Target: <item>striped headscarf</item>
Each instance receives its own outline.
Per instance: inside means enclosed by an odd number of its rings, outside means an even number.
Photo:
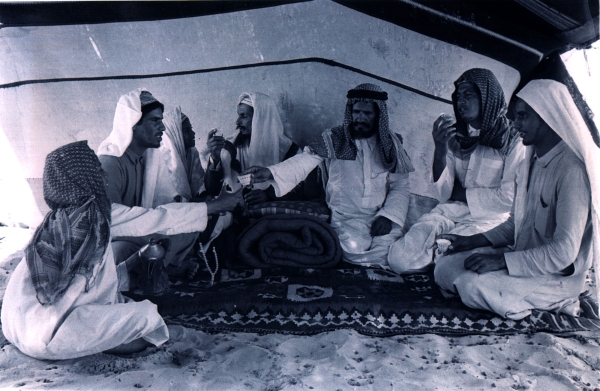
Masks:
[[[26,250],[26,260],[39,302],[44,305],[54,303],[68,288],[75,274],[82,274],[86,279],[86,292],[93,284],[93,267],[101,261],[110,239],[111,204],[107,196],[104,181],[99,169],[100,163],[93,150],[88,147],[87,140],[64,145],[47,155],[43,178],[44,198],[51,210],[36,231]]]
[[[325,132],[316,140],[309,144],[313,151],[323,157],[344,160],[355,160],[357,155],[357,148],[351,136],[352,113],[353,105],[358,102],[373,103],[377,105],[379,112],[378,130],[380,150],[384,168],[389,171],[400,173],[406,173],[414,171],[411,161],[401,145],[403,141],[390,131],[387,107],[385,102],[388,98],[387,93],[378,86],[370,83],[364,83],[348,91],[343,125],[332,128],[329,132]]]
[[[512,131],[510,122],[506,117],[507,109],[507,105],[503,90],[496,77],[490,70],[478,68],[474,68],[465,72],[454,82],[455,90],[452,95],[453,106],[456,119],[456,124],[457,136],[453,145],[453,151],[457,152],[460,147],[463,151],[472,149],[478,141],[480,145],[486,146],[503,151],[507,151],[509,146],[516,138],[516,132]],[[469,136],[468,128],[468,124],[460,115],[457,106],[457,91],[459,84],[469,82],[477,86],[479,90],[481,98],[480,106],[482,125],[478,136]]]

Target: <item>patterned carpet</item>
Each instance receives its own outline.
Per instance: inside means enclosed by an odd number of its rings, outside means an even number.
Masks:
[[[187,282],[178,281],[173,284],[169,293],[159,297],[146,297],[158,305],[160,312],[168,324],[177,324],[204,331],[231,331],[309,335],[337,329],[353,329],[363,334],[379,336],[428,333],[451,334],[509,334],[538,332],[565,333],[579,331],[600,331],[600,319],[592,299],[582,294],[583,317],[577,318],[535,310],[531,315],[520,321],[505,320],[490,312],[469,309],[458,299],[447,299],[442,296],[434,282],[432,273],[399,276],[379,269],[366,269],[343,264],[348,268],[328,269],[281,269],[220,270],[216,277],[214,286],[210,286],[210,276],[205,269],[195,281]],[[132,298],[139,300],[145,297],[134,294]]]

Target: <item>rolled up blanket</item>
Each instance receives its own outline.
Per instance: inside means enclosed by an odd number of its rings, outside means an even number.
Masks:
[[[262,218],[245,229],[238,238],[239,246],[239,259],[246,265],[256,268],[265,268],[282,266],[289,267],[320,268],[334,267],[340,260],[342,253],[336,232],[325,222],[318,218],[310,216],[301,217],[290,215],[271,215]]]

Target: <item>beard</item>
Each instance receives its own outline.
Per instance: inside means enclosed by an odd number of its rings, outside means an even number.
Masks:
[[[372,137],[378,130],[376,126],[370,127],[369,123],[359,122],[352,122],[349,128],[350,134],[353,139],[360,139],[362,138],[366,139]],[[357,129],[357,126],[359,126],[363,129]]]
[[[250,143],[251,138],[251,134],[246,134],[242,133],[240,127],[237,127],[237,130],[240,130],[240,132],[236,138],[235,141],[235,145],[238,146],[245,145],[249,145]]]

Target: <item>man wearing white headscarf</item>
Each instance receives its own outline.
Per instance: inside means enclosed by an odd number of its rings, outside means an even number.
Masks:
[[[146,151],[143,192],[142,193],[142,207],[151,208],[176,201],[181,202],[190,202],[199,192],[203,184],[204,170],[201,164],[198,151],[195,147],[195,135],[189,118],[182,112],[179,106],[164,113],[163,123],[166,128],[159,148],[151,148]]]
[[[163,122],[164,106],[145,89],[141,88],[130,92],[120,98],[116,109],[112,131],[108,138],[100,144],[98,153],[101,164],[107,174],[109,183],[107,194],[112,203],[124,205],[133,209],[140,207],[151,209],[167,203],[174,202],[173,198],[178,196],[182,199],[190,199],[193,195],[191,186],[199,187],[200,180],[192,175],[191,182],[185,169],[187,162],[187,151],[184,164],[184,155],[177,150],[178,146],[185,148],[181,141],[172,142],[179,137],[168,129],[166,134],[173,133],[173,139],[163,136],[165,129]],[[192,276],[200,265],[192,261],[187,265],[181,264],[193,246],[198,236],[198,229],[177,230],[182,233],[167,236],[161,235],[152,235],[156,238],[169,237],[171,244],[164,259],[168,274]],[[111,242],[116,262],[121,263],[147,243],[149,238],[133,235],[129,237],[118,237]],[[176,111],[173,115],[180,118],[167,118],[167,124],[181,126],[181,113]],[[171,221],[173,228],[187,223],[179,221]],[[208,215],[201,217],[204,222],[201,226],[206,227]],[[167,170],[169,175],[161,174],[160,170]],[[162,146],[163,150],[158,152],[152,151]],[[144,229],[140,220],[140,232]],[[207,214],[212,209],[207,205]]]
[[[345,261],[359,265],[388,267],[387,257],[390,245],[402,235],[408,209],[409,195],[409,175],[414,169],[398,135],[390,129],[386,101],[389,95],[376,85],[365,82],[348,91],[343,124],[325,131],[302,153],[274,166],[266,168],[251,167],[248,171],[252,173],[252,181],[272,181],[277,195],[283,195],[303,180],[314,167],[319,166],[324,178],[327,204],[331,210],[331,225],[338,234]]]
[[[514,126],[528,150],[525,160],[518,170],[516,177],[516,195],[511,216],[506,222],[487,232],[472,236],[442,235],[440,237],[451,241],[450,254],[436,261],[435,280],[444,291],[458,293],[465,304],[471,307],[493,311],[504,317],[517,320],[529,315],[532,309],[562,312],[574,316],[579,316],[579,296],[584,291],[586,274],[593,264],[598,277],[598,213],[600,209],[599,184],[600,151],[597,130],[588,128],[581,111],[572,96],[574,87],[552,79],[531,80],[517,95]]]
[[[242,93],[238,99],[236,127],[239,132],[229,140],[235,148],[236,154],[235,158],[239,161],[242,171],[252,166],[260,166],[264,167],[276,164],[296,154],[300,148],[284,135],[284,128],[275,103],[272,98],[262,93]],[[206,190],[211,195],[217,195],[221,188],[224,176],[220,158],[221,149],[225,147],[226,141],[224,137],[216,134],[216,130],[209,132],[207,144],[210,155],[205,181]],[[275,199],[274,193],[269,184],[255,186],[254,190],[245,195],[246,204],[251,205]]]

